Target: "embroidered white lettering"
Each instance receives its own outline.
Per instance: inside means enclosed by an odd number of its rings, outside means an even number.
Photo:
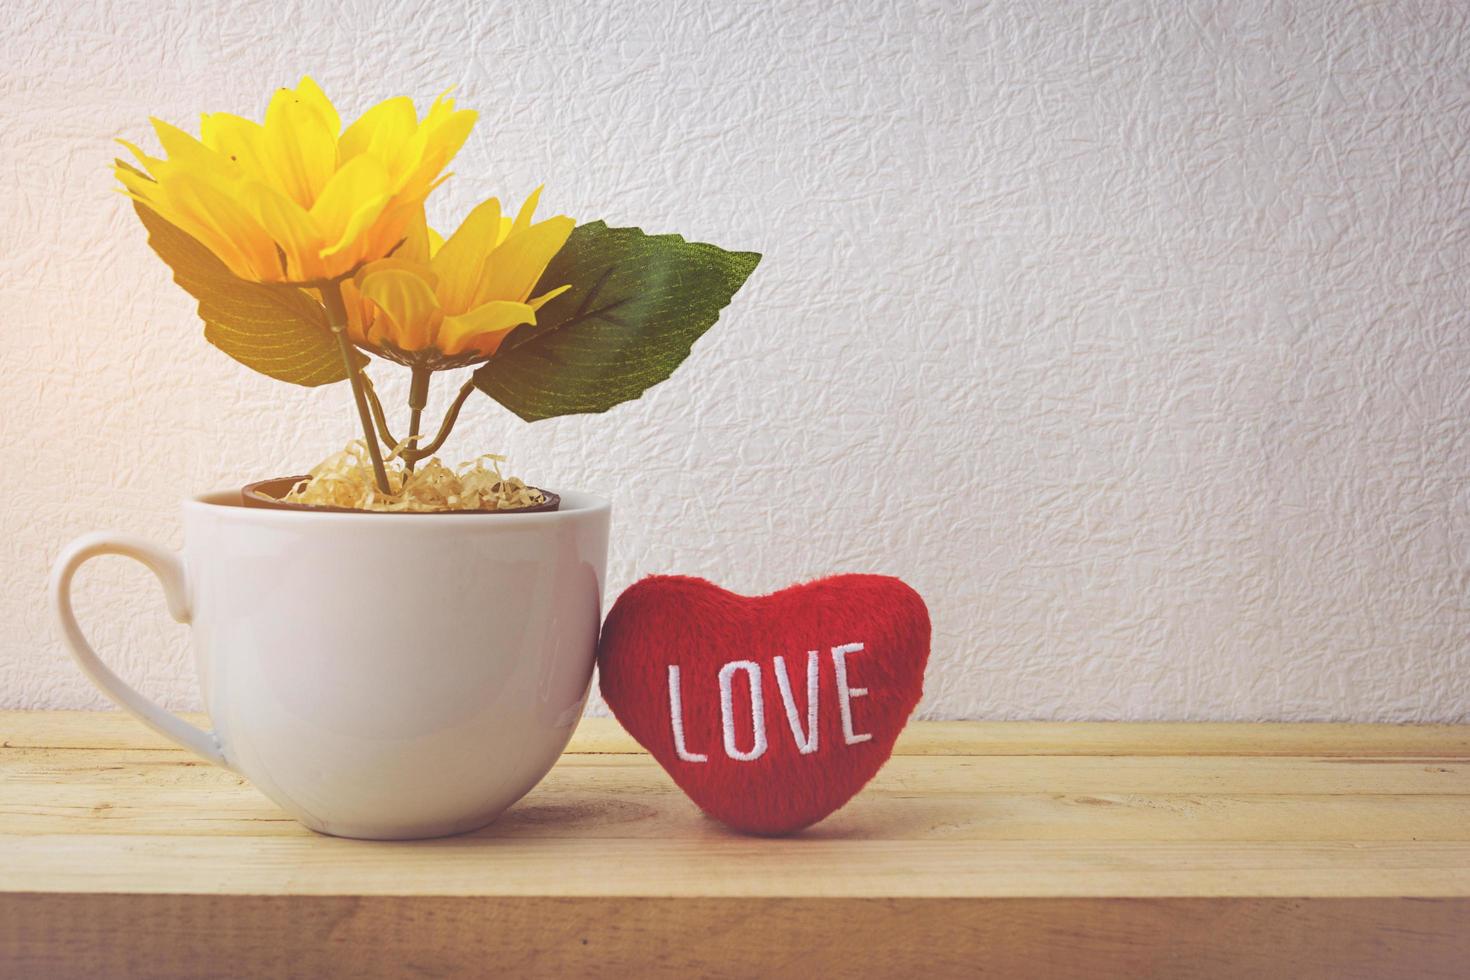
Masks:
[[[831,652],[837,684],[837,689],[845,743],[849,745],[860,743],[872,739],[872,733],[854,733],[851,702],[853,698],[868,696],[868,688],[855,688],[849,686],[846,655],[864,650],[864,643],[851,643],[831,648]]]
[[[724,748],[729,757],[738,761],[752,761],[762,757],[767,747],[760,667],[752,661],[734,661],[724,665],[718,674],[721,704],[721,712]],[[736,745],[732,690],[732,678],[736,671],[746,672],[749,685],[753,734],[753,742],[749,751],[742,752]]]

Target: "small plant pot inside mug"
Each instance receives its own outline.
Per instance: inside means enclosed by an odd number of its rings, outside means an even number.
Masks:
[[[273,478],[248,484],[240,491],[243,506],[318,512],[395,514],[400,512],[386,511],[363,511],[337,507],[293,502],[284,500],[294,487],[308,477],[302,476]],[[559,507],[561,498],[558,494],[532,487],[545,497],[541,504],[511,509],[475,509],[417,512],[425,515],[440,514],[524,514],[556,511]]]
[[[375,840],[445,836],[485,826],[540,781],[564,749],[582,714],[595,660],[610,519],[610,504],[591,495],[563,492],[557,510],[390,514],[306,508],[242,506],[240,490],[199,496],[184,504],[185,546],[179,554],[124,535],[83,536],[66,548],[53,571],[52,598],[68,647],[88,676],[113,700],[151,727],[202,757],[238,772],[299,821],[322,833]],[[156,572],[175,620],[188,624],[212,732],[197,729],[143,697],[102,663],[74,621],[70,593],[74,573],[86,560],[105,553],[133,557]]]

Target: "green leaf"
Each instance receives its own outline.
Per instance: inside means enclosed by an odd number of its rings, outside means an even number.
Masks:
[[[338,342],[331,332],[322,306],[297,287],[280,284],[261,284],[238,278],[205,246],[136,200],[134,208],[148,232],[148,245],[173,269],[175,282],[199,301],[199,313],[205,324],[205,338],[234,359],[252,369],[276,379],[304,386],[316,386],[344,380],[346,375]]]
[[[533,295],[570,282],[572,288],[540,308],[536,324],[517,327],[494,357],[473,374],[475,385],[527,421],[579,413],[598,413],[638,397],[652,386],[668,378],[754,270],[761,256],[753,252],[729,252],[708,244],[688,242],[678,235],[647,235],[637,228],[609,228],[603,221],[578,226],[544,272]]]

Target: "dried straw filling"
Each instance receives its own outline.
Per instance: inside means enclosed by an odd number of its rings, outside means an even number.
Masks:
[[[430,512],[472,510],[513,510],[541,504],[546,498],[517,478],[504,476],[499,468],[505,457],[489,453],[451,469],[434,456],[410,473],[398,460],[396,452],[387,459],[389,484],[393,492],[385,497],[378,489],[365,442],[357,439],[313,468],[307,478],[297,483],[284,498],[285,502],[373,511],[402,512]]]

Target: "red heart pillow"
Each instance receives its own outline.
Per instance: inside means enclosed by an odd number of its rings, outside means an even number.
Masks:
[[[772,835],[792,832],[824,818],[850,800],[890,757],[895,740],[921,696],[931,632],[927,609],[918,594],[894,577],[843,574],[759,597],[740,596],[699,578],[654,575],[635,584],[618,597],[603,626],[599,650],[600,689],[617,719],[706,813],[741,831]]]

